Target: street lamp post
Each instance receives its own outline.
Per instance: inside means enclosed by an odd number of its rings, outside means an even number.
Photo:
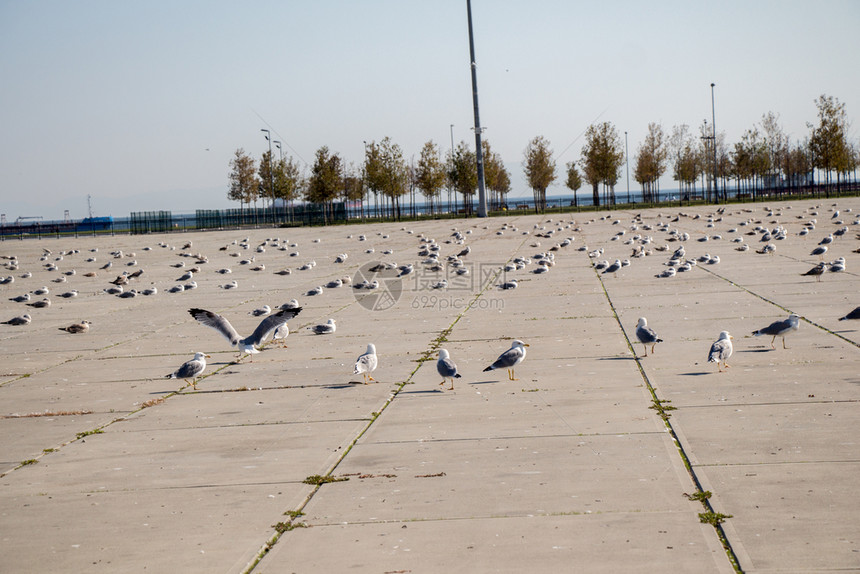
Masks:
[[[472,82],[474,112],[477,168],[479,201],[478,210],[478,217],[487,217],[487,207],[485,191],[484,169],[482,143],[481,138],[482,130],[479,117],[478,97],[476,73],[476,63],[473,36],[471,8],[471,1],[467,0],[468,31],[469,35],[471,76]]]
[[[260,130],[266,133],[265,137],[268,143],[269,151],[268,162],[269,160],[269,166],[270,191],[272,203],[272,220],[273,226],[275,222],[274,213],[274,185],[273,181],[272,158],[272,141],[270,137],[270,130],[264,128]]]
[[[450,124],[451,150],[451,165],[452,171],[454,166],[454,143],[453,130],[454,124]],[[448,187],[448,213],[452,212],[451,211],[452,186],[449,178]]]
[[[718,203],[719,201],[719,196],[717,178],[717,145],[715,123],[714,91],[715,84],[711,82],[712,108],[712,120],[713,154],[713,170],[714,188]]]
[[[625,131],[625,160],[626,168],[627,190],[627,203],[630,204],[630,194],[629,171],[629,162],[628,139],[628,133],[629,132]]]

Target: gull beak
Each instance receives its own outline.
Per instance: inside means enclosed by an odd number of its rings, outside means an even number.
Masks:
[[[205,358],[211,358],[211,356],[207,354],[206,356],[205,354]]]
[[[525,348],[526,347],[528,347],[531,345],[527,344],[524,343]]]

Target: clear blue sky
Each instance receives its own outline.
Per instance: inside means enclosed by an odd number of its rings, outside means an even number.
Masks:
[[[363,159],[363,142],[391,137],[410,159],[430,138],[448,150],[452,123],[455,141],[474,142],[465,0],[191,1],[0,1],[0,210],[11,221],[30,214],[58,220],[67,208],[75,219],[87,215],[87,194],[92,196],[94,215],[126,216],[132,211],[164,209],[180,213],[208,207],[238,207],[226,199],[229,160],[240,146],[256,157],[268,148],[260,128],[271,128],[290,154],[309,161],[323,144],[357,166]],[[846,104],[853,140],[857,142],[860,87],[857,59],[860,54],[860,4],[857,0],[636,1],[574,2],[567,0],[473,0],[481,118],[486,137],[511,169],[514,195],[529,195],[520,167],[524,147],[536,134],[547,137],[558,155],[559,180],[549,194],[563,193],[563,164],[579,158],[582,132],[593,121],[609,121],[628,136],[631,159],[650,122],[661,122],[665,130],[686,122],[694,131],[711,113],[711,82],[716,83],[716,126],[734,143],[768,111],[779,113],[784,130],[796,140],[808,135],[806,123],[816,121],[815,97],[828,93]]]

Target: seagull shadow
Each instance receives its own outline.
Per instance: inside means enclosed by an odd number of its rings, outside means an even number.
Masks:
[[[638,356],[633,356],[627,357],[619,356],[617,357],[598,357],[598,360],[603,361],[630,361],[635,360]],[[644,355],[639,358],[645,358]]]
[[[500,380],[492,380],[490,381],[478,381],[469,383],[467,384],[471,385],[495,384],[503,382]]]
[[[680,373],[680,375],[685,376],[703,376],[708,375],[713,373],[709,371],[710,372],[696,372],[684,373]]]
[[[774,349],[763,348],[759,349],[748,349],[737,351],[740,353],[763,353],[772,352],[776,350]]]
[[[423,390],[407,391],[403,391],[399,394],[442,394],[445,390],[440,388],[440,389]]]

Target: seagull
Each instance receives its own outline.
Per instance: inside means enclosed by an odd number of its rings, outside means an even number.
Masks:
[[[813,249],[810,255],[818,255],[820,260],[821,259],[822,259],[824,254],[827,252],[828,248],[826,245],[822,245],[824,246],[815,247],[817,248]]]
[[[636,330],[636,336],[643,345],[646,357],[648,356],[647,349],[647,344],[652,344],[652,353],[653,355],[656,343],[664,341],[659,338],[654,330],[647,326],[647,319],[643,317],[639,318]]]
[[[602,274],[612,273],[614,277],[614,274],[622,267],[620,259],[616,259],[615,262],[606,267]]]
[[[91,322],[87,320],[84,320],[79,323],[72,324],[66,327],[62,327],[58,329],[70,333],[74,334],[78,334],[87,333],[90,327]]]
[[[192,387],[196,390],[196,377],[202,373],[206,367],[206,358],[212,358],[205,353],[197,352],[192,359],[184,363],[174,372],[164,377],[167,378],[180,378],[185,380],[192,379]]]
[[[775,349],[774,342],[777,336],[782,337],[783,345],[784,349],[788,349],[785,345],[785,336],[794,331],[798,330],[799,326],[799,316],[795,314],[791,314],[787,319],[774,322],[763,328],[752,332],[753,336],[772,335],[772,348]]]
[[[728,369],[730,367],[726,361],[731,357],[733,350],[731,340],[734,338],[730,336],[729,331],[722,331],[719,336],[718,340],[713,343],[710,349],[708,359],[709,363],[715,362],[718,366],[718,371],[722,373],[721,363]]]
[[[7,321],[3,321],[1,324],[7,324],[15,326],[27,325],[31,323],[31,318],[29,314],[25,314],[19,317],[15,317]]]
[[[25,294],[11,298],[8,300],[15,302],[23,302],[30,301],[31,297],[29,293],[25,293]]]
[[[800,275],[803,276],[815,276],[817,281],[820,281],[821,277],[825,270],[825,262],[820,262],[817,266]]]
[[[516,279],[512,279],[499,285],[500,288],[504,290],[516,289],[518,286],[518,280]]]
[[[368,380],[375,381],[370,374],[378,367],[378,357],[377,357],[375,345],[371,343],[372,344],[368,344],[366,352],[358,357],[355,363],[353,374],[362,374],[364,377],[364,384],[368,384]],[[333,319],[329,321],[333,323]]]
[[[509,380],[519,380],[514,377],[514,367],[522,362],[526,355],[525,347],[530,346],[519,340],[514,340],[510,348],[499,356],[493,364],[483,370],[485,372],[497,369],[503,368],[507,369]]]
[[[255,309],[248,313],[255,317],[268,316],[271,312],[271,308],[267,305],[263,305],[262,308]]]
[[[839,321],[860,319],[860,307],[857,307],[844,316],[838,319]]]
[[[443,379],[440,385],[444,385],[447,379],[451,378],[451,387],[447,390],[454,390],[454,378],[461,378],[456,365],[450,358],[449,352],[445,349],[440,349],[438,354],[437,371]]]
[[[313,332],[318,335],[325,334],[333,334],[336,330],[336,324],[335,320],[330,318],[325,324],[319,324],[312,327]]]
[[[26,305],[35,308],[45,308],[50,306],[51,302],[49,298],[43,298],[42,300],[36,301],[32,303],[26,303]]]
[[[232,325],[222,316],[207,310],[196,308],[189,309],[189,313],[199,322],[216,330],[230,342],[232,346],[238,347],[240,358],[242,353],[255,354],[261,352],[255,348],[263,343],[271,333],[301,312],[302,307],[294,309],[280,311],[263,319],[251,335],[242,339]]]

